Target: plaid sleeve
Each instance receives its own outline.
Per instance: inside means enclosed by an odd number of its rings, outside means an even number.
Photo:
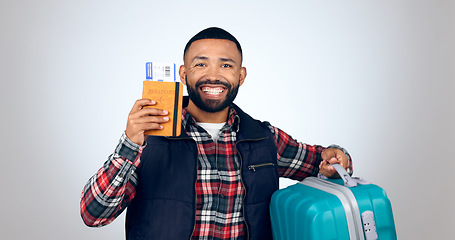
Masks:
[[[278,169],[280,176],[300,181],[309,176],[315,176],[319,171],[319,165],[322,160],[321,154],[326,148],[318,145],[309,145],[299,142],[280,129],[273,126],[269,122],[264,122],[268,127],[272,133],[275,139],[277,150],[277,157]],[[348,158],[350,169],[352,173],[352,161],[348,152],[343,148],[337,145],[330,145],[328,148],[337,148],[343,151]]]
[[[137,185],[137,175],[136,170],[139,166],[140,162],[140,157],[144,146],[140,146],[132,142],[127,138],[124,132],[114,152],[94,176],[91,177],[85,186],[82,193],[80,205],[82,219],[87,226],[97,227],[106,225],[113,221],[117,216],[121,214],[135,196],[135,189]]]

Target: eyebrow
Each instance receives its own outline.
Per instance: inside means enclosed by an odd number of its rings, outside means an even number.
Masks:
[[[233,59],[229,58],[220,58],[221,61],[225,62],[229,62],[236,63]]]
[[[197,56],[193,58],[192,61],[199,60],[208,60],[208,57],[202,56]]]
[[[209,58],[205,56],[197,56],[193,58],[192,61],[199,60],[208,60]],[[229,62],[236,63],[233,59],[229,58],[224,58],[222,57],[218,59],[223,62]]]

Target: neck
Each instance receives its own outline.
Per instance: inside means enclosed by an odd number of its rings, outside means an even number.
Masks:
[[[222,123],[227,121],[227,119],[229,111],[229,107],[228,107],[221,111],[213,113],[207,112],[200,109],[190,100],[189,101],[188,105],[185,109],[194,117],[197,122],[206,123]]]

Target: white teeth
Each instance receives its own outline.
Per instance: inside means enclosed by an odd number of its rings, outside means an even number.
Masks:
[[[206,88],[202,89],[203,92],[209,94],[219,94],[223,92],[223,89],[219,88]]]

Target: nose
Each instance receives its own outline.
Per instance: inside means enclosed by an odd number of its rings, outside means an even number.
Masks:
[[[220,72],[219,68],[218,68],[214,66],[209,66],[211,67],[208,67],[205,77],[209,80],[219,80],[221,79]]]

